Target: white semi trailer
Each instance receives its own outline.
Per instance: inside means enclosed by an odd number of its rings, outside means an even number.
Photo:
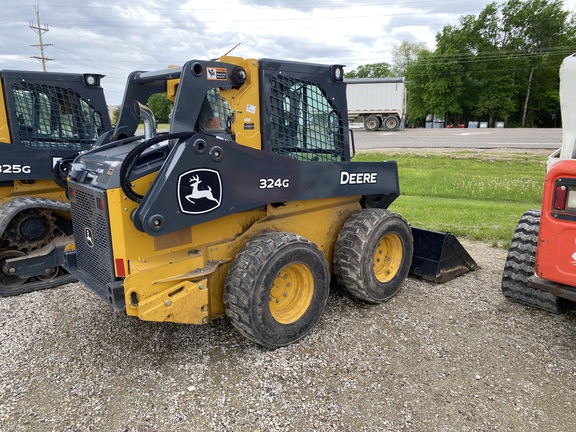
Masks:
[[[348,117],[351,122],[360,120],[364,123],[364,128],[369,131],[374,131],[382,127],[386,130],[395,130],[404,126],[406,101],[405,80],[403,77],[397,78],[389,78],[362,78],[346,79],[347,87]]]

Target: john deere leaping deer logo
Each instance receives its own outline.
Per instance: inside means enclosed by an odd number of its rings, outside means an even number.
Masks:
[[[202,214],[212,211],[220,206],[222,195],[222,187],[220,175],[217,171],[209,169],[196,169],[187,172],[179,176],[178,187],[178,196],[180,209],[183,213],[190,214]]]

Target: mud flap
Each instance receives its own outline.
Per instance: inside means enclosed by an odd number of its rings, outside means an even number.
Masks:
[[[451,280],[467,272],[478,268],[477,264],[454,235],[450,233],[444,233],[411,227],[414,241],[414,250],[410,273],[424,279],[437,283],[443,283]]]

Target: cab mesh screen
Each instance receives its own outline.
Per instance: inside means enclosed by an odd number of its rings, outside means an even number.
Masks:
[[[199,116],[198,121],[199,128],[202,130],[216,132],[229,132],[229,125],[231,108],[228,102],[219,93],[217,89],[214,88],[207,91]]]
[[[103,130],[103,122],[100,114],[95,110],[72,89],[22,82],[12,85],[16,116],[21,144],[30,147],[53,149],[67,149],[80,150],[89,148]]]
[[[287,77],[279,74],[271,79],[271,125],[272,129],[271,142],[272,151],[294,158],[305,161],[343,161],[343,139],[338,115],[334,110],[320,88],[318,86]]]

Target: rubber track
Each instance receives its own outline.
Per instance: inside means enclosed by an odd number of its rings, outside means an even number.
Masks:
[[[562,299],[553,294],[532,288],[527,285],[528,278],[534,275],[534,267],[540,220],[540,210],[528,210],[521,218],[513,235],[504,268],[502,279],[502,293],[509,300],[555,313],[559,313],[563,311]]]
[[[0,285],[0,297],[8,297],[51,288],[74,282],[78,279],[67,273],[63,275],[49,280],[42,281],[44,280],[33,279],[31,282],[27,282],[15,288],[9,288],[7,289]]]
[[[0,236],[3,234],[6,228],[14,216],[20,212],[27,209],[41,208],[50,210],[71,212],[69,203],[42,198],[30,197],[21,197],[19,198],[14,198],[0,208]]]
[[[32,197],[19,197],[11,200],[0,208],[0,236],[3,234],[9,223],[15,215],[24,210],[37,208],[48,209],[58,211],[70,211],[70,207],[69,203],[42,198]],[[76,280],[71,274],[64,274],[53,279],[47,280],[43,280],[33,279],[20,286],[12,288],[6,288],[0,284],[0,297],[7,297],[55,287],[76,281]]]

